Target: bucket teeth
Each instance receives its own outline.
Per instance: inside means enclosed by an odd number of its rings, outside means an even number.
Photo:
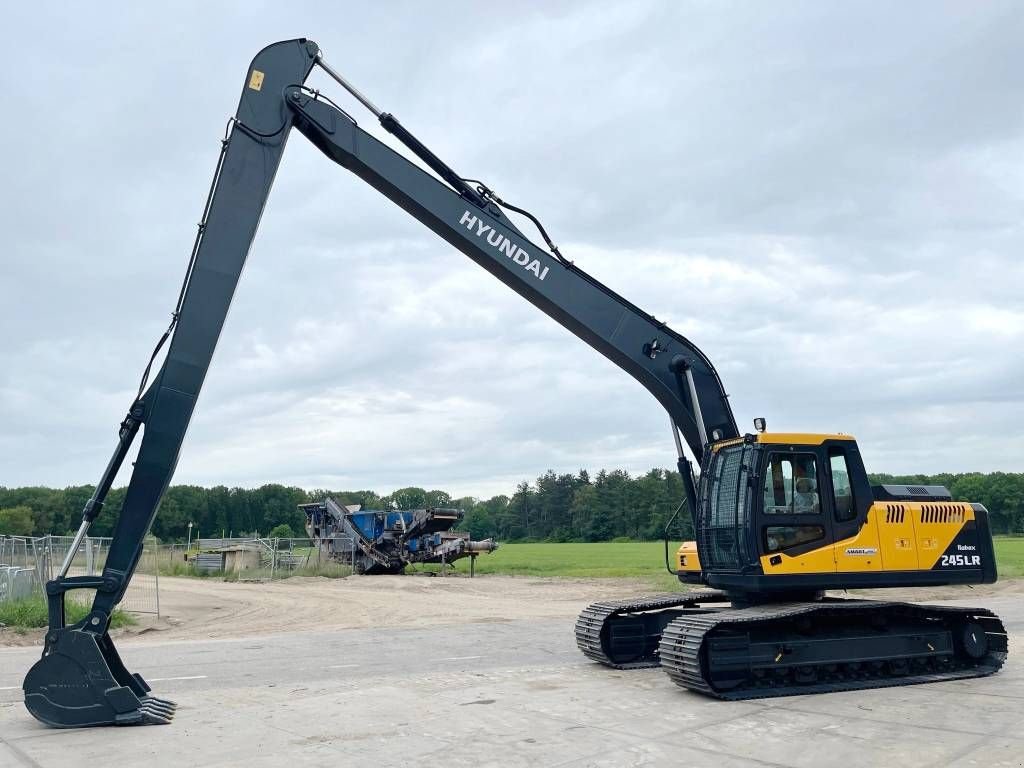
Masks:
[[[139,710],[142,717],[142,724],[169,724],[172,720],[174,716],[175,705],[171,702],[158,699],[146,698],[141,703]]]
[[[176,705],[172,702],[164,700],[147,698],[142,701],[140,709],[143,709],[156,712],[164,712],[173,715],[176,709]]]
[[[162,717],[173,718],[175,713],[174,710],[154,707],[146,705],[141,706],[139,711],[145,714],[150,714]]]
[[[141,725],[166,725],[171,723],[174,715],[166,715],[149,712],[142,710],[142,718]]]
[[[165,709],[172,712],[177,709],[177,704],[172,701],[155,697],[146,697],[142,699],[142,703],[149,705],[155,708]]]

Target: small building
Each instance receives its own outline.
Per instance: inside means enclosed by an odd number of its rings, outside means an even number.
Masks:
[[[239,573],[246,570],[257,569],[261,566],[261,553],[258,547],[244,544],[223,548],[223,572],[228,573]]]
[[[208,547],[192,556],[192,562],[197,570],[209,572],[240,573],[244,571],[259,569],[262,563],[262,554],[260,542],[255,541],[247,541],[233,543],[215,547]]]

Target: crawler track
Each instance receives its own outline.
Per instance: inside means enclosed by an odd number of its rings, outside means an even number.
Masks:
[[[701,612],[701,604],[729,604],[725,593],[710,590],[687,593],[678,593],[648,597],[632,600],[608,601],[591,604],[578,617],[575,627],[576,644],[588,658],[615,669],[631,669],[658,666],[658,642],[666,624],[683,615],[683,610]]]
[[[990,610],[856,600],[831,600],[822,602],[773,605],[696,614],[687,611],[666,625],[658,648],[661,665],[677,685],[717,698],[733,700],[906,685],[991,675],[1003,665],[1007,652],[1007,635],[1002,623]]]

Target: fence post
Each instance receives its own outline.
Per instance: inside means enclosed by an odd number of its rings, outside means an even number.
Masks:
[[[160,617],[160,600],[159,596],[160,592],[159,585],[159,571],[160,567],[159,558],[159,544],[154,541],[154,549],[152,553],[152,559],[154,571],[156,602],[156,613],[158,620]]]

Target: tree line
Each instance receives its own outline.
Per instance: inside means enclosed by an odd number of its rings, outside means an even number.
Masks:
[[[557,474],[550,470],[531,483],[521,482],[511,495],[498,495],[485,500],[470,497],[454,498],[445,491],[408,487],[383,496],[373,491],[346,491],[310,490],[270,483],[255,489],[178,485],[168,488],[151,531],[162,541],[185,541],[191,521],[193,537],[267,535],[277,526],[285,526],[298,537],[304,534],[304,516],[297,505],[330,496],[342,504],[359,504],[368,509],[413,509],[425,507],[458,507],[467,514],[460,528],[479,538],[492,537],[502,541],[608,541],[618,538],[659,539],[683,496],[683,485],[675,470],[655,469],[635,477],[622,470]],[[90,485],[58,489],[40,487],[0,488],[0,534],[24,535],[69,534],[78,528],[82,508],[94,489]],[[989,511],[995,534],[1024,534],[1024,473],[995,472],[904,476],[872,475],[872,482],[944,485],[956,499],[983,503]],[[91,531],[96,536],[111,536],[127,489],[113,489]],[[683,512],[673,526],[673,539],[693,536],[689,515]]]

